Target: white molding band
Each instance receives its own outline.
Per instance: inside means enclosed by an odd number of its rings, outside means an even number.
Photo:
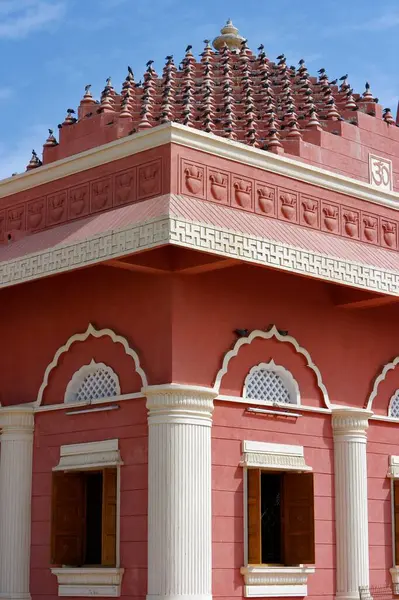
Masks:
[[[0,263],[0,288],[6,287],[60,273],[101,263],[105,261],[131,255],[137,252],[170,244],[206,252],[215,255],[270,267],[276,269],[352,287],[386,294],[399,297],[399,272],[388,269],[383,269],[371,264],[357,262],[281,242],[208,224],[198,223],[186,219],[165,216],[160,218],[99,234],[84,240],[54,247]]]
[[[212,564],[211,459],[211,433],[213,402],[216,392],[212,388],[175,384],[149,386],[142,390],[147,399],[149,434],[148,467],[148,587],[147,600],[210,600],[212,596]]]
[[[307,366],[313,371],[316,376],[317,383],[323,397],[325,405],[328,409],[331,406],[327,390],[323,382],[320,371],[313,361],[309,353],[306,349],[299,345],[298,341],[292,335],[281,335],[274,324],[268,331],[256,330],[252,331],[248,336],[239,338],[234,345],[234,347],[225,354],[223,360],[222,365],[217,374],[215,380],[214,387],[219,393],[223,376],[227,373],[231,359],[237,356],[242,346],[251,344],[254,340],[259,338],[264,339],[270,339],[275,338],[278,342],[288,343],[292,345],[297,353],[302,355],[306,360]]]
[[[248,598],[265,597],[303,597],[307,596],[307,585],[308,575],[315,573],[315,568],[311,567],[291,567],[269,566],[258,565],[260,566],[252,566],[242,567],[240,571],[244,576],[244,597]]]
[[[98,468],[115,467],[123,464],[121,460],[119,448],[119,439],[108,440],[67,445],[60,446],[60,461],[53,469],[53,471],[69,471]]]
[[[242,443],[242,455],[240,465],[249,468],[257,468],[282,471],[291,470],[300,472],[305,471],[312,471],[312,467],[306,465],[304,454],[304,448],[300,446],[251,441],[244,440]]]
[[[1,429],[0,442],[1,449],[0,458],[0,598],[8,600],[30,600],[30,590],[29,586],[30,576],[31,528],[31,499],[33,442],[34,420],[32,406],[25,406],[3,408],[0,412],[0,425]]]
[[[140,360],[136,351],[130,347],[126,338],[117,334],[112,330],[108,328],[98,330],[91,324],[90,324],[85,332],[72,335],[56,352],[53,359],[46,368],[43,380],[39,390],[37,399],[35,403],[36,407],[40,406],[42,402],[44,392],[48,384],[49,377],[53,369],[57,367],[60,358],[64,353],[68,352],[74,342],[84,342],[90,337],[99,338],[104,337],[108,337],[115,343],[119,343],[123,346],[125,353],[133,359],[136,371],[140,377],[143,386],[147,386],[147,378],[145,373],[140,364]]]
[[[346,195],[361,199],[398,210],[399,206],[399,194],[394,192],[375,187],[370,184],[323,169],[309,165],[291,157],[277,155],[208,133],[176,123],[167,123],[120,139],[38,168],[17,176],[0,181],[0,197],[8,196],[79,172],[157,147],[171,143],[194,149],[243,164]]]
[[[337,566],[336,568],[337,584],[336,600],[359,600],[359,586],[369,586],[368,511],[367,480],[367,436],[368,420],[373,414],[369,411],[360,409],[344,407],[333,407],[332,414],[332,421],[334,445],[335,502]]]
[[[58,584],[58,596],[79,597],[119,597],[121,592],[121,585],[124,569],[122,568],[103,568],[99,567],[91,568],[81,567],[83,568],[52,568],[51,571],[57,578]]]

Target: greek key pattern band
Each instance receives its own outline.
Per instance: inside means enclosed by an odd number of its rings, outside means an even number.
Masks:
[[[220,228],[212,225],[198,224],[184,219],[165,216],[149,222],[136,224],[120,230],[107,232],[89,239],[39,252],[0,264],[0,287],[5,287],[109,260],[118,258],[147,249],[169,244],[205,251],[229,258],[233,258],[307,276],[364,289],[399,296],[399,271],[384,270],[370,265],[357,263],[277,242]]]

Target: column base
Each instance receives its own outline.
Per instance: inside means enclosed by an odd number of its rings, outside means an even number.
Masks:
[[[31,600],[31,596],[28,592],[28,594],[24,593],[0,593],[0,599],[3,600]]]
[[[341,593],[337,593],[335,596],[335,600],[359,600],[359,592],[345,592]]]
[[[147,595],[146,600],[212,600],[212,594],[160,594],[158,595]]]

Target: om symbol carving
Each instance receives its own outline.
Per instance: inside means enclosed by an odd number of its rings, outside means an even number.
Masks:
[[[390,191],[392,188],[392,164],[390,160],[375,156],[371,155],[369,156],[370,168],[370,183],[375,186]]]

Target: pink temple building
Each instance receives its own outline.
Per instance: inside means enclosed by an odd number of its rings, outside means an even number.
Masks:
[[[229,20],[212,45],[208,43],[197,61],[189,46],[180,66],[168,57],[161,73],[150,61],[142,84],[136,83],[130,68],[120,94],[109,80],[98,102],[87,87],[76,113],[69,110],[56,138],[50,131],[41,159],[34,153],[25,173],[0,181],[1,372],[0,415],[0,598],[9,600],[52,600],[58,597],[119,597],[140,600],[187,600],[309,597],[315,600],[355,600],[361,587],[399,583],[399,267],[399,130],[390,111],[379,106],[368,83],[364,92],[354,93],[347,78],[332,82],[324,70],[311,76],[304,61],[291,68],[282,55],[273,63],[261,47],[254,53]]]

